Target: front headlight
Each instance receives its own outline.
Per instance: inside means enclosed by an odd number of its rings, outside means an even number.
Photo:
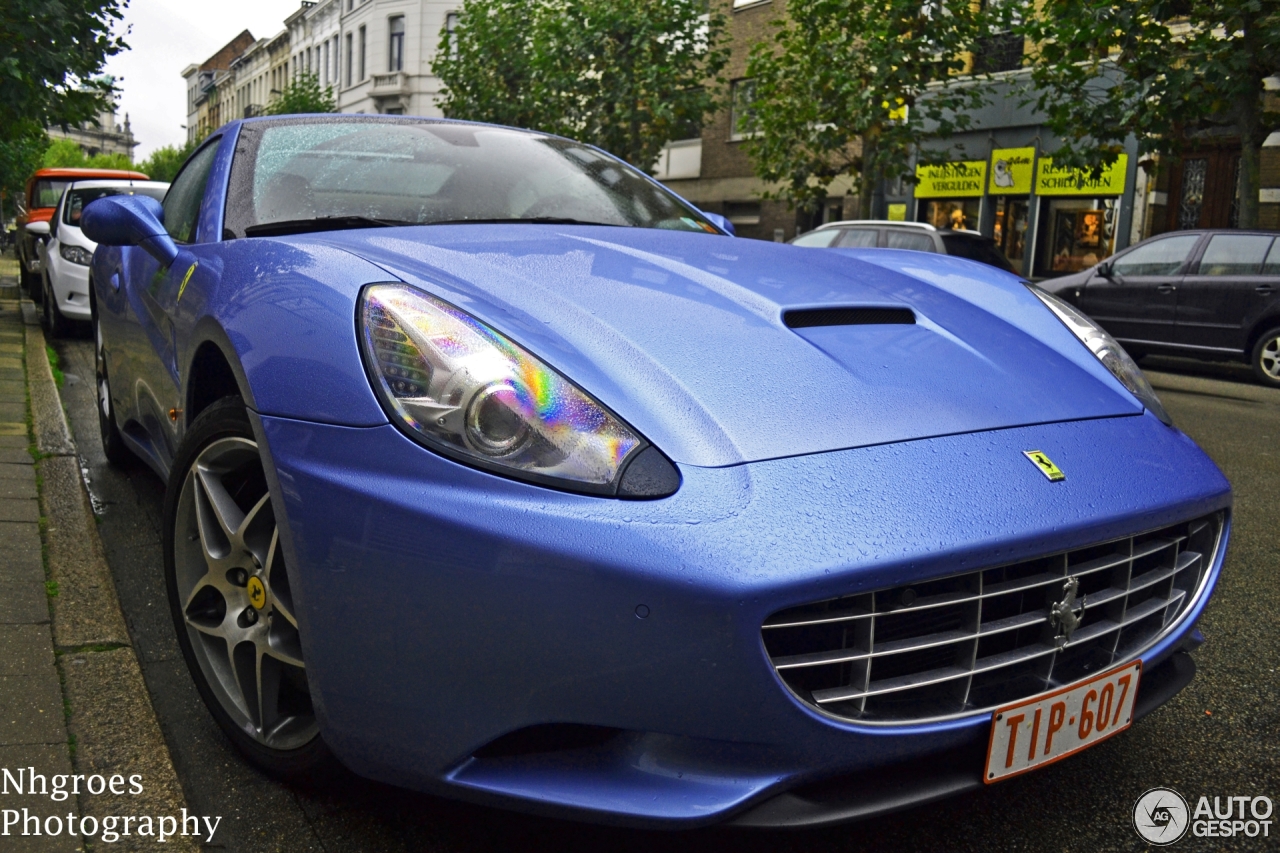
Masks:
[[[89,266],[92,262],[92,253],[81,247],[64,244],[61,244],[59,251],[61,257],[70,262],[78,265]]]
[[[1093,321],[1068,303],[1036,286],[1026,285],[1138,400],[1164,423],[1172,427],[1172,421],[1150,384],[1137,365],[1111,336]]]
[[[359,320],[364,358],[378,396],[392,419],[415,439],[454,458],[496,472],[573,491],[632,498],[664,497],[674,492],[681,482],[675,466],[618,417],[510,339],[459,309],[417,289],[397,284],[371,285],[363,291]]]

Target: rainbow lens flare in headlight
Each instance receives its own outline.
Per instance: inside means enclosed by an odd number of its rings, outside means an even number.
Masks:
[[[610,492],[631,455],[645,446],[644,440],[602,406],[521,347],[468,314],[417,289],[402,285],[372,285],[364,291],[360,315],[365,357],[383,401],[414,435],[490,467],[506,468],[542,479],[565,480]]]

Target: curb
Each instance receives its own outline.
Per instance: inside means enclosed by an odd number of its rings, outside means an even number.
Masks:
[[[187,805],[138,663],[117,597],[80,469],[80,462],[45,351],[46,341],[28,302],[23,304],[27,377],[33,435],[39,456],[36,468],[41,479],[40,498],[49,575],[56,592],[50,599],[54,648],[66,708],[68,737],[75,774],[141,776],[142,794],[131,794],[127,785],[116,795],[108,787],[101,794],[81,793],[79,803],[81,816],[184,815]],[[114,850],[151,850],[157,840],[135,835],[110,844]],[[198,840],[178,835],[166,840],[167,849],[199,851]]]

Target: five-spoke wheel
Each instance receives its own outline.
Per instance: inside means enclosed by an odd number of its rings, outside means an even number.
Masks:
[[[167,538],[166,557],[170,602],[183,651],[202,697],[226,732],[260,767],[292,776],[328,759],[312,706],[292,588],[262,461],[241,401],[237,398],[213,404],[191,427],[178,454],[166,504]]]

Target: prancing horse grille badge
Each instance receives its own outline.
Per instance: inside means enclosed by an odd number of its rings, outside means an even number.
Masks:
[[[1023,451],[1023,454],[1052,482],[1056,482],[1065,480],[1065,474],[1040,450]]]

